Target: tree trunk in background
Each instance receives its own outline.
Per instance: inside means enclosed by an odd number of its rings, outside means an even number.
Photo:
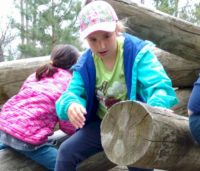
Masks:
[[[26,19],[25,22],[26,27],[25,28],[25,33],[27,36],[29,29],[29,24],[28,13],[29,7],[28,9],[28,4],[29,3],[25,2],[25,9],[26,13],[25,18]],[[29,39],[26,35],[27,39],[26,37],[26,44],[29,44],[30,42],[30,37]]]
[[[143,103],[128,101],[121,102],[111,107],[107,114],[104,118],[101,125],[101,130],[102,144],[107,157],[114,163],[121,165],[126,165],[144,168],[154,168],[172,171],[199,171],[200,167],[200,148],[192,138],[188,126],[188,117],[177,115],[169,110],[161,108],[152,107]]]
[[[57,40],[57,36],[55,32],[55,24],[52,23],[51,26],[51,31],[52,35],[51,39],[53,39],[51,41],[52,47],[56,44]],[[55,4],[54,0],[52,0],[51,3],[51,14],[53,18],[54,16],[55,8]]]
[[[4,61],[4,57],[1,41],[0,43],[0,62],[3,62]]]
[[[33,27],[31,28],[38,28],[39,27],[38,24],[35,24],[38,22],[36,21],[38,16],[37,17],[38,13],[37,15],[38,11],[37,13],[38,8],[38,4],[37,6],[35,1],[35,4],[33,1],[33,9],[34,9],[32,14],[31,14],[33,17],[33,22],[32,20]],[[37,42],[36,37],[37,34],[36,29],[32,29],[32,44],[36,46]]]
[[[38,164],[22,155],[19,153],[11,149],[7,148],[8,149],[0,150],[0,170],[3,171],[9,171],[7,170],[14,171],[46,171],[48,170],[44,168]],[[104,152],[100,152],[92,156],[81,163],[78,168],[77,171],[107,171],[110,169],[114,168],[116,165],[109,161],[106,156]]]
[[[24,37],[25,39],[24,33],[25,35],[25,30],[24,15],[24,0],[20,0],[20,7],[21,21],[21,31],[20,29],[21,33],[21,43],[23,46],[25,42]]]

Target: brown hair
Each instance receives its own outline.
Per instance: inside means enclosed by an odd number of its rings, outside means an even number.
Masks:
[[[53,76],[53,74],[57,72],[57,68],[61,68],[67,70],[71,68],[71,66],[75,64],[76,63],[79,56],[79,52],[74,46],[66,44],[59,44],[54,47],[51,53],[51,58],[50,56],[51,61],[49,63],[42,66],[38,68],[37,67],[36,74],[36,78],[38,81],[42,79],[44,77],[48,77]]]
[[[85,0],[84,6],[85,5],[86,5],[90,3],[91,2],[96,1],[94,0]]]

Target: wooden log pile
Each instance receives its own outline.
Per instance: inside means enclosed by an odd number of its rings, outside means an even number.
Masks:
[[[120,110],[116,112],[119,117],[124,112],[125,117],[120,121],[118,117],[114,116],[115,123],[109,125],[107,121],[113,112],[109,112],[102,125],[102,138],[106,153],[99,153],[85,161],[78,168],[79,171],[91,170],[102,171],[111,169],[116,165],[129,165],[141,167],[153,167],[164,170],[177,171],[179,169],[183,171],[190,171],[192,165],[196,170],[200,169],[198,162],[199,154],[198,147],[191,137],[187,124],[187,103],[194,82],[197,78],[200,70],[200,28],[184,21],[155,10],[149,9],[141,5],[131,2],[131,0],[106,0],[114,7],[120,19],[127,19],[127,31],[131,34],[135,35],[143,39],[151,41],[157,45],[154,51],[160,61],[163,65],[172,82],[173,86],[176,90],[180,103],[173,108],[174,114],[168,111],[156,110],[144,104],[130,103],[127,106],[123,103],[115,107]],[[34,71],[38,66],[48,62],[50,56],[42,57],[32,58],[0,63],[0,106],[4,104],[10,97],[17,93],[25,78]],[[8,149],[0,152],[0,169],[16,171],[20,170],[24,171],[33,170],[43,171],[45,169],[24,157]],[[133,127],[119,127],[126,122],[130,125],[133,121]],[[124,144],[124,152],[121,148],[120,143]],[[135,115],[139,111],[141,115]],[[132,117],[129,121],[125,119]],[[109,130],[116,128],[113,132]],[[115,157],[116,152],[120,152]],[[118,130],[119,136],[116,136]],[[113,107],[111,111],[116,109]]]
[[[101,125],[101,130],[102,144],[107,157],[114,163],[121,165],[125,165],[144,168],[154,168],[172,171],[200,171],[200,147],[192,138],[188,126],[188,117],[175,114],[173,111],[161,108],[152,107],[140,102],[124,101],[112,106],[107,114],[104,118]]]

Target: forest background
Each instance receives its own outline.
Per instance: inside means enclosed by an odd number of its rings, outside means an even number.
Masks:
[[[45,56],[49,55],[53,46],[57,44],[64,43],[68,43],[74,45],[81,51],[85,48],[83,41],[79,39],[79,30],[77,22],[77,17],[80,10],[84,2],[83,0],[10,0],[9,1],[13,1],[10,7],[11,9],[7,10],[4,6],[6,7],[8,1],[5,1],[0,10],[6,10],[3,16],[0,16],[0,62],[32,57]],[[157,9],[168,14],[182,19],[192,23],[196,25],[200,25],[200,0],[131,0],[134,2],[140,3],[148,7],[152,8]]]

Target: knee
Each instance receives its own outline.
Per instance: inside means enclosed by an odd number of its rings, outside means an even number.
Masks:
[[[63,156],[67,157],[65,156],[70,155],[70,153],[72,150],[71,151],[72,147],[70,147],[68,143],[64,142],[60,145],[60,146],[58,150],[58,154],[59,156]]]
[[[70,141],[67,141],[67,140],[63,142],[58,149],[58,159],[62,161],[63,160],[68,161],[66,160],[70,161],[74,159],[72,159],[76,153],[76,151],[77,147]]]

